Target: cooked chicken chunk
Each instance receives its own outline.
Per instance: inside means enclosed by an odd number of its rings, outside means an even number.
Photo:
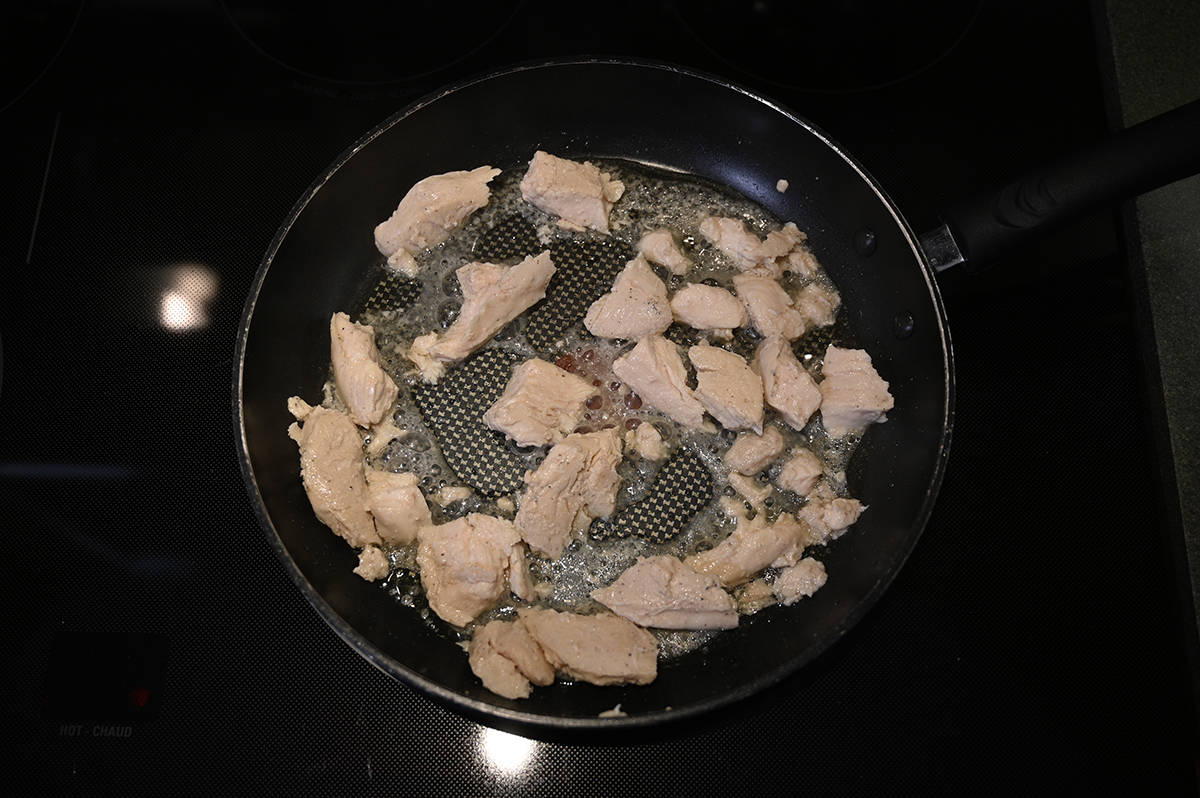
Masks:
[[[778,603],[773,593],[772,586],[760,577],[738,588],[735,595],[739,613],[751,615],[767,607],[772,606]]]
[[[761,433],[763,420],[763,393],[762,382],[741,357],[732,352],[708,345],[699,345],[689,348],[688,356],[697,373],[696,397],[707,411],[712,415],[727,429],[749,429]]]
[[[704,330],[711,330],[716,337],[727,338],[731,336],[732,330],[748,323],[748,317],[745,308],[740,300],[724,288],[697,283],[692,283],[685,286],[675,293],[671,300],[671,308],[674,316],[677,320],[694,328]]]
[[[430,354],[441,362],[453,362],[463,359],[490,339],[513,319],[544,297],[546,288],[555,270],[548,250],[535,257],[531,256],[511,268],[485,263],[471,263],[456,271],[462,289],[463,303],[457,317],[441,339],[429,349]]]
[[[826,583],[827,575],[824,564],[807,556],[794,565],[783,570],[772,584],[773,593],[785,606],[790,605],[802,598],[811,596]]]
[[[551,449],[537,470],[525,476],[527,488],[522,497],[514,522],[520,534],[533,551],[551,559],[560,559],[574,532],[585,530],[594,518],[610,515],[615,508],[616,496],[621,478],[615,469],[622,459],[621,441],[615,428],[596,432],[570,435]]]
[[[433,357],[431,350],[438,342],[438,336],[436,332],[431,332],[414,339],[411,346],[405,354],[407,358],[417,366],[423,380],[428,383],[435,383],[445,374],[445,365]]]
[[[804,318],[809,329],[833,324],[840,304],[840,298],[836,292],[831,291],[818,283],[814,282],[808,284],[797,293],[794,298],[794,304],[798,311]]]
[[[641,626],[666,629],[724,629],[738,626],[737,611],[732,597],[723,590],[715,577],[695,572],[673,556],[655,556],[640,559],[635,565],[627,569],[609,586],[592,592],[592,597],[619,615]]]
[[[802,496],[807,496],[816,484],[823,472],[823,468],[820,460],[814,453],[806,449],[796,449],[783,467],[776,480],[778,486]]]
[[[466,486],[451,486],[447,485],[442,487],[434,494],[433,498],[440,506],[445,507],[456,502],[462,501],[470,497],[473,493],[472,489]]]
[[[852,525],[856,522],[866,508],[855,498],[831,498],[824,494],[823,487],[819,486],[816,492],[809,496],[809,502],[797,512],[797,517],[810,528],[810,543],[823,543],[839,537]]]
[[[774,278],[755,273],[734,275],[733,282],[738,296],[744,304],[753,327],[764,337],[779,336],[790,341],[802,336],[807,328],[804,317],[795,309],[791,298]]]
[[[500,431],[521,446],[537,446],[556,443],[576,428],[582,420],[586,409],[583,403],[593,394],[593,388],[587,381],[542,359],[533,358],[518,365],[513,371],[504,393],[483,415],[483,421],[491,428]]]
[[[375,241],[380,252],[388,257],[388,265],[412,277],[417,273],[416,256],[426,249],[441,243],[473,212],[487,204],[490,194],[488,183],[502,171],[485,165],[469,171],[456,171],[428,177],[417,182],[407,193],[391,216],[375,228]]]
[[[330,324],[332,369],[338,393],[355,423],[362,427],[379,423],[393,412],[398,394],[398,387],[382,368],[372,326],[352,323],[346,313],[338,312],[332,316]]]
[[[380,455],[393,440],[402,439],[406,437],[408,433],[394,424],[391,418],[386,418],[380,423],[372,426],[369,431],[369,439],[366,449],[368,456],[373,457]]]
[[[653,635],[623,618],[608,614],[586,616],[545,609],[520,609],[518,614],[533,639],[537,641],[549,662],[560,672],[570,677],[600,685],[627,684],[649,684],[657,676],[657,644]]]
[[[355,547],[381,543],[367,505],[368,497],[363,461],[362,439],[356,427],[347,414],[322,407],[313,407],[306,415],[302,428],[293,423],[288,434],[299,443],[302,481],[317,518]]]
[[[755,475],[762,471],[777,459],[784,449],[783,437],[776,427],[766,427],[761,434],[750,432],[741,432],[723,456],[724,463],[732,469],[746,475]]]
[[[686,385],[686,369],[674,344],[661,336],[655,335],[642,338],[633,349],[613,362],[612,369],[614,374],[633,389],[646,404],[686,427],[699,428],[703,422],[704,408]]]
[[[831,345],[826,350],[823,368],[824,379],[819,386],[823,397],[821,407],[823,425],[831,436],[838,437],[862,431],[868,424],[886,422],[886,412],[894,407],[894,401],[888,390],[888,383],[881,378],[872,365],[870,356],[862,349],[844,349]]]
[[[671,231],[665,228],[660,228],[645,234],[638,242],[638,250],[649,262],[662,266],[674,275],[684,275],[690,268],[693,262],[685,256],[677,244]]]
[[[789,426],[798,430],[803,429],[812,415],[821,406],[822,394],[816,384],[797,359],[789,342],[778,336],[773,336],[762,342],[757,348],[753,368],[762,378],[766,403],[778,412]]]
[[[439,617],[456,626],[464,626],[493,605],[507,592],[511,550],[520,544],[520,536],[511,522],[482,514],[473,513],[445,524],[425,527],[419,531],[417,560],[422,584],[426,592],[430,606]]]
[[[524,545],[513,546],[510,552],[509,563],[509,587],[513,595],[521,599],[528,601],[533,599],[535,592],[529,569]]]
[[[753,477],[741,474],[735,471],[728,474],[728,481],[738,494],[745,498],[753,507],[761,509],[766,499],[770,497],[773,492],[773,486],[768,482],[759,482]]]
[[[805,246],[806,234],[799,230],[794,223],[789,222],[780,230],[769,233],[765,240],[761,240],[738,219],[721,217],[707,217],[701,220],[699,229],[701,234],[727,256],[739,270],[762,269],[777,279],[785,269],[807,275],[815,272],[818,263]]]
[[[554,156],[538,150],[530,162],[529,167],[520,184],[522,198],[544,212],[560,217],[560,225],[571,230],[593,229],[605,233],[609,232],[609,213],[613,205],[623,194],[624,186],[589,162],[580,163]]]
[[[585,326],[592,334],[602,338],[635,340],[665,331],[672,321],[671,307],[665,284],[655,274],[644,257],[637,255],[617,276],[611,290],[591,305],[584,319]]]
[[[367,484],[368,508],[374,517],[377,531],[384,542],[393,545],[408,545],[416,540],[418,530],[432,523],[429,507],[418,485],[418,477],[411,473],[395,473],[369,469],[366,473]]]
[[[537,642],[532,638],[521,620],[511,622],[496,620],[488,623],[474,634],[468,649],[470,667],[488,690],[511,699],[528,698],[532,689],[531,684],[548,685],[554,681],[554,671]]]
[[[666,458],[668,450],[660,434],[653,424],[647,423],[642,423],[635,429],[627,431],[625,435],[625,442],[626,448],[633,449],[645,460],[658,461]]]
[[[757,573],[767,567],[783,567],[792,565],[798,560],[808,540],[805,528],[788,514],[781,515],[773,525],[765,525],[761,514],[751,521],[739,520],[736,530],[713,549],[686,557],[684,563],[696,571],[712,574],[726,587],[732,587],[748,581]]]
[[[387,557],[379,547],[372,545],[368,545],[363,548],[359,554],[359,561],[353,572],[368,581],[377,581],[385,578],[389,572],[389,563]]]

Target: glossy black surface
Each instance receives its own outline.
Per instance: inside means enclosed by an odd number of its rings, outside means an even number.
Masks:
[[[250,48],[215,3],[145,5],[90,2],[58,61],[0,120],[10,153],[0,245],[6,283],[0,297],[4,373],[0,403],[0,495],[6,508],[9,743],[27,792],[215,792],[485,794],[761,792],[787,783],[812,793],[1195,791],[1193,734],[1175,600],[1154,487],[1142,385],[1126,268],[1111,213],[1097,213],[978,279],[950,273],[942,278],[959,363],[955,446],[943,490],[925,535],[890,590],[855,629],[795,678],[742,707],[661,741],[594,747],[517,741],[463,720],[376,670],[329,630],[288,579],[253,517],[237,467],[228,406],[237,318],[258,262],[294,202],[346,145],[417,96],[465,75],[521,60],[584,52],[658,57],[722,73],[778,98],[830,132],[867,166],[920,230],[933,225],[937,206],[1105,129],[1086,3],[989,3],[954,52],[914,78],[873,93],[816,94],[769,85],[715,59],[681,24],[669,4],[615,4],[606,15],[530,1],[493,41],[448,70],[382,85],[350,86],[303,78]],[[76,632],[166,636],[159,713],[139,722],[63,721],[51,692]],[[110,641],[78,666],[124,679],[149,671],[98,661],[125,648]],[[851,34],[832,29],[797,33],[797,41]]]

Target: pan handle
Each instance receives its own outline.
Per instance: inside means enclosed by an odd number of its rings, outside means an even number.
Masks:
[[[981,271],[1012,249],[1091,210],[1126,199],[1200,172],[1200,99],[1116,133],[1084,149],[1029,172],[997,190],[976,196],[940,213],[944,224],[920,237],[922,248],[937,272],[961,263],[969,273]]]

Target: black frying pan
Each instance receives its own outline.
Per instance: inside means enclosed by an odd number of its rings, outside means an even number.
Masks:
[[[1127,134],[1121,142],[1101,148],[947,215],[948,226],[918,240],[888,196],[856,162],[814,126],[771,102],[718,80],[659,65],[579,61],[527,67],[468,82],[416,103],[375,129],[341,156],[299,201],[269,247],[246,304],[234,368],[241,464],[257,513],[296,584],[339,635],[381,670],[482,722],[538,733],[635,729],[696,716],[758,692],[804,666],[846,632],[883,593],[911,551],[929,516],[946,463],[953,415],[953,363],[949,335],[933,272],[964,259],[977,264],[1033,231],[1100,202],[1145,189],[1200,168],[1200,114]],[[484,690],[469,669],[464,652],[375,585],[354,576],[355,552],[315,519],[301,485],[296,445],[286,436],[288,396],[319,397],[329,364],[328,319],[360,294],[369,269],[380,260],[370,232],[414,182],[431,174],[486,164],[519,169],[538,148],[569,158],[619,158],[691,173],[732,188],[808,232],[813,249],[839,287],[851,325],[896,397],[887,423],[873,427],[848,470],[850,491],[871,509],[825,556],[830,581],[811,600],[753,615],[700,650],[661,665],[658,679],[650,686],[601,688],[583,684],[537,688],[530,699],[512,702]],[[1136,168],[1097,167],[1096,158],[1112,158],[1112,147],[1137,154]],[[628,717],[602,720],[597,714],[619,703]],[[786,194],[775,191],[779,177],[791,181]]]

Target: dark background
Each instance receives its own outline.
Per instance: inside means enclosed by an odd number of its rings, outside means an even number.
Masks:
[[[777,99],[825,129],[872,172],[921,231],[935,225],[937,208],[1106,131],[1117,112],[1105,7],[1078,2],[874,3],[548,3],[342,5],[339,12],[259,4],[110,2],[47,3],[4,11],[0,126],[7,144],[1,234],[0,491],[8,543],[6,605],[8,736],[26,789],[64,791],[475,794],[760,793],[765,789],[845,793],[1196,792],[1195,709],[1189,653],[1194,629],[1161,447],[1154,445],[1160,400],[1145,318],[1136,312],[1141,272],[1117,210],[1098,212],[981,276],[942,275],[958,365],[958,415],[949,469],[938,506],[911,560],[869,616],[809,669],[749,704],[662,740],[603,747],[512,741],[447,712],[375,670],[330,632],[292,586],[254,519],[236,463],[229,402],[235,331],[249,282],[277,226],[306,187],[350,142],[409,102],[453,80],[512,63],[564,55],[631,55],[667,60],[720,74]],[[168,297],[184,297],[186,313],[163,316]]]

